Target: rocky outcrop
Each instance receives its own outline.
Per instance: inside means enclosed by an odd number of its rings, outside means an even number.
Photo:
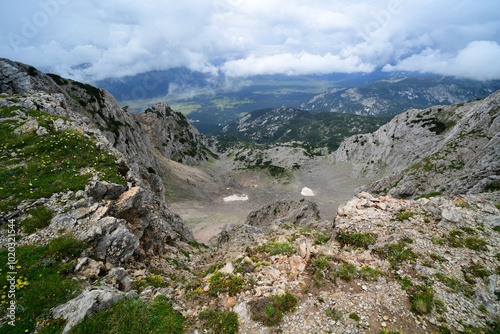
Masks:
[[[0,71],[1,93],[14,95],[1,95],[0,106],[8,108],[8,119],[3,117],[1,121],[12,121],[12,132],[16,134],[35,134],[41,137],[69,131],[91,139],[98,150],[116,159],[116,165],[122,184],[108,182],[102,172],[96,172],[92,167],[93,162],[86,168],[76,171],[78,175],[90,175],[90,181],[86,186],[86,191],[53,194],[51,198],[24,201],[17,208],[26,214],[26,208],[43,204],[51,208],[55,214],[47,229],[39,230],[24,241],[43,245],[57,235],[58,231],[63,231],[89,243],[92,247],[84,252],[86,256],[110,265],[121,266],[133,259],[139,259],[151,254],[161,255],[169,245],[178,241],[194,241],[193,235],[180,217],[169,210],[166,204],[162,179],[163,171],[157,161],[155,148],[145,130],[133,115],[121,109],[110,94],[94,87],[51,75],[46,75],[31,67],[0,58]],[[171,145],[182,147],[183,136],[191,134],[192,128],[185,118],[175,113],[175,117],[157,125],[162,126],[169,123],[173,130],[179,121],[185,129],[176,133]],[[163,105],[159,103],[154,110],[160,110]],[[97,272],[97,267],[91,267],[90,271]],[[168,135],[167,130],[157,135]],[[159,136],[152,139],[159,140]]]
[[[139,122],[144,130],[147,134],[153,146],[160,154],[169,159],[177,161],[186,164],[204,164],[211,157],[211,153],[200,141],[198,131],[190,124],[185,116],[179,112],[175,112],[166,104],[162,102],[158,102],[150,108],[146,109],[143,113],[133,115],[135,119]]]
[[[460,105],[438,106],[422,110],[411,110],[399,115],[375,132],[370,134],[354,136],[343,142],[335,154],[335,162],[352,164],[354,175],[371,176],[389,174],[388,176],[361,189],[379,193],[388,193],[401,197],[407,197],[435,192],[456,194],[471,193],[480,193],[490,189],[495,189],[500,171],[499,146],[500,121],[498,117],[500,110],[500,91],[484,99]]]

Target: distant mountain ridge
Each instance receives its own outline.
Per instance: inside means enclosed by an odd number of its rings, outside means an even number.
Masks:
[[[265,109],[257,110],[227,124],[219,133],[225,135],[230,135],[234,137],[259,143],[299,141],[305,142],[316,147],[327,147],[332,151],[336,150],[342,141],[352,135],[371,132],[391,120],[391,116],[370,117],[357,115],[326,112],[313,113],[295,108],[283,108]]]
[[[301,105],[302,109],[310,111],[327,111],[365,115],[395,115],[414,108],[425,108],[435,105],[447,105],[467,102],[486,97],[500,88],[500,81],[479,81],[449,77],[436,76],[426,77],[417,77],[398,76],[379,80],[359,87],[343,88],[334,88],[316,96]]]

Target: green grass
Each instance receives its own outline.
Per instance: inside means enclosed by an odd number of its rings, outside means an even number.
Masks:
[[[22,200],[32,199],[47,198],[55,193],[68,190],[76,191],[84,189],[86,183],[91,179],[92,173],[81,173],[82,169],[87,167],[99,174],[101,179],[116,183],[126,184],[125,179],[121,176],[116,163],[116,158],[106,151],[102,151],[96,147],[96,141],[77,131],[72,130],[56,131],[49,125],[58,117],[37,111],[14,107],[7,108],[3,107],[0,111],[4,117],[11,108],[20,109],[25,113],[35,118],[40,125],[47,125],[48,134],[40,136],[34,133],[19,135],[14,134],[14,129],[22,124],[18,123],[10,125],[4,122],[0,122],[0,196],[0,211],[8,211],[14,209]]]
[[[235,275],[218,272],[209,278],[210,285],[208,293],[212,296],[216,297],[219,292],[223,293],[227,292],[229,296],[235,296],[242,291],[246,283],[246,280]]]
[[[295,249],[293,247],[291,243],[287,242],[283,243],[275,242],[269,242],[268,244],[262,245],[257,248],[257,251],[262,252],[264,252],[272,256],[273,255],[281,254],[289,256],[293,255],[295,253]]]
[[[54,211],[47,207],[43,205],[31,210],[28,212],[31,216],[20,223],[23,227],[23,231],[27,233],[32,233],[41,228],[45,227],[49,225]]]
[[[381,274],[381,272],[379,270],[371,268],[372,267],[363,266],[358,270],[358,274],[360,278],[366,281],[376,281]]]
[[[412,261],[418,258],[417,254],[412,251],[408,246],[407,242],[403,240],[399,240],[397,244],[393,244],[387,245],[385,247],[374,250],[383,258],[388,260],[393,268],[397,268],[397,266],[403,262]]]
[[[83,243],[67,236],[62,236],[52,240],[49,244],[41,247],[29,246],[18,246],[15,253],[17,262],[14,269],[17,273],[16,292],[15,297],[17,304],[16,315],[17,319],[15,328],[5,323],[0,329],[0,333],[18,333],[33,332],[37,322],[46,317],[49,313],[50,308],[60,305],[77,296],[80,291],[80,283],[71,279],[70,275],[73,271],[73,265],[71,261],[76,258],[87,246]],[[7,282],[7,271],[4,265],[8,263],[8,252],[5,248],[0,253],[0,263],[4,264],[0,273],[0,282]],[[2,310],[6,310],[9,300],[8,294],[10,286],[1,284],[2,288],[0,292]]]
[[[463,292],[466,296],[471,297],[472,297],[473,293],[472,289],[466,284],[459,281],[458,279],[450,277],[444,274],[438,272],[434,274],[438,280],[443,283],[455,293],[458,293]]]
[[[405,211],[403,212],[402,212],[398,215],[397,220],[402,221],[406,220],[418,213],[411,211]]]
[[[287,291],[285,294],[274,296],[253,301],[249,303],[252,316],[253,320],[262,322],[265,326],[276,326],[281,322],[284,315],[294,309],[298,303],[298,299],[292,294]]]
[[[234,312],[231,311],[227,312],[219,311],[208,308],[199,313],[198,317],[203,323],[203,328],[208,330],[209,333],[224,334],[234,334],[238,332],[239,323],[238,322],[238,315]]]
[[[172,308],[165,296],[160,295],[151,302],[145,302],[139,299],[123,299],[107,309],[101,310],[74,327],[70,332],[71,334],[88,333],[98,334],[101,333],[117,333],[124,334],[147,333],[166,333],[179,334],[184,332],[184,317]]]
[[[340,244],[343,247],[347,245],[353,246],[355,248],[361,248],[368,249],[369,246],[375,244],[378,236],[372,233],[357,233],[339,232],[335,238]]]
[[[341,311],[334,309],[330,309],[330,308],[325,310],[325,315],[330,318],[334,320],[334,321],[338,321],[338,320],[342,319],[343,315]]]
[[[338,266],[336,274],[337,276],[346,281],[351,281],[355,276],[356,272],[356,268],[354,265],[347,263]]]

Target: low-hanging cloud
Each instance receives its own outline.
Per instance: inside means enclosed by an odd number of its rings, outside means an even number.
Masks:
[[[428,72],[482,79],[500,79],[497,62],[500,39],[500,4],[497,0],[465,1],[445,0],[438,1],[396,0],[371,1],[367,0],[312,0],[305,2],[301,0],[186,0],[182,1],[164,0],[134,1],[130,0],[86,1],[81,2],[66,0],[25,0],[7,2],[0,14],[0,56],[51,69],[59,74],[84,81],[90,81],[182,66],[214,75],[221,73],[231,77],[278,73],[289,74],[308,74],[370,72],[378,68],[390,71],[398,70]]]
[[[287,74],[291,75],[314,74],[339,73],[371,72],[375,69],[374,65],[362,62],[360,58],[353,55],[346,58],[328,53],[325,55],[316,55],[305,52],[297,54],[287,53],[260,57],[256,57],[252,55],[244,59],[226,62],[221,69],[228,77],[245,77],[264,74]]]
[[[470,43],[456,54],[444,53],[438,50],[427,49],[418,54],[409,57],[404,59],[395,65],[387,65],[382,69],[385,71],[412,71],[424,73],[433,73],[447,75],[458,76],[480,80],[500,79],[500,46],[498,43],[489,41],[475,41]]]

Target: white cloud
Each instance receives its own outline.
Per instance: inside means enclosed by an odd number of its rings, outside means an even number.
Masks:
[[[488,62],[495,58],[500,38],[500,2],[496,0],[463,0],[458,3],[454,0],[387,0],[381,1],[359,0],[251,0],[151,0],[147,1],[117,0],[100,1],[40,0],[25,0],[7,2],[0,14],[0,55],[37,66],[51,66],[59,71],[83,80],[125,75],[180,66],[212,73],[222,70],[233,76],[261,73],[291,73],[366,72],[388,65],[384,69],[412,68],[416,70],[472,77],[499,77]],[[77,73],[71,67],[82,63],[89,63],[93,66]]]
[[[302,52],[297,54],[286,53],[268,56],[258,57],[251,55],[247,58],[227,62],[221,67],[228,77],[244,77],[265,74],[276,74],[281,73],[297,75],[304,74],[321,74],[337,72],[340,73],[366,72],[371,72],[376,68],[372,65],[363,63],[357,56],[351,56],[347,58],[343,58],[337,55],[333,55],[329,53],[323,56],[311,54],[306,52]]]
[[[438,50],[427,49],[418,54],[406,58],[395,65],[387,65],[382,69],[385,71],[416,71],[424,73],[434,73],[448,75],[459,76],[479,80],[483,80],[500,79],[500,46],[498,43],[489,41],[475,41],[470,43],[463,49],[458,51],[456,54],[444,53]]]

